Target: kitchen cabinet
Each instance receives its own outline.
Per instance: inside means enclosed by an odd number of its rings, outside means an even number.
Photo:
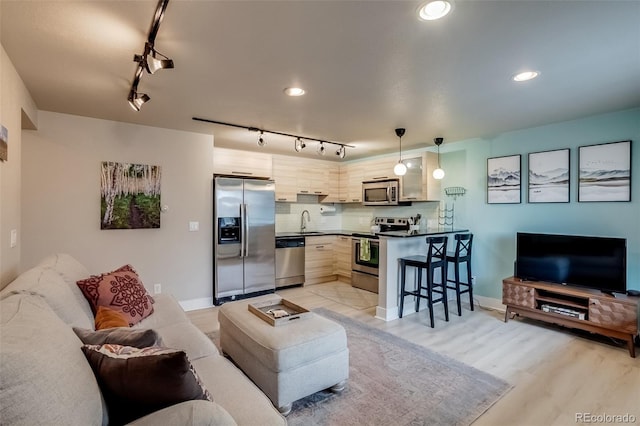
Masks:
[[[351,269],[352,247],[352,238],[350,237],[340,235],[335,237],[334,250],[333,248],[334,260],[334,272],[338,279],[351,283]]]
[[[327,195],[319,200],[322,203],[333,203],[340,202],[340,164],[331,162],[329,163],[325,162],[325,166],[327,173],[327,183],[326,181]]]
[[[362,184],[364,173],[364,168],[361,163],[352,163],[341,166],[341,174],[339,200],[346,203],[361,202],[362,200]]]
[[[298,190],[297,183],[297,160],[295,157],[275,155],[273,157],[273,178],[275,181],[275,200],[279,202],[296,202]]]
[[[385,157],[372,160],[368,160],[361,163],[363,167],[363,181],[393,179],[398,177],[393,173],[393,169],[398,160],[397,156],[391,157]]]
[[[305,237],[305,284],[314,284],[336,280],[336,275],[334,271],[334,244],[337,236],[314,236],[312,237]]]
[[[214,148],[213,157],[213,164],[214,174],[270,178],[272,177],[272,155],[263,153],[220,148]]]
[[[441,190],[441,181],[433,178],[432,174],[433,170],[437,168],[437,154],[429,152],[423,152],[422,154],[415,156],[404,158],[403,161],[407,167],[407,172],[400,180],[400,201],[439,201]]]
[[[339,164],[326,161],[289,156],[273,155],[273,175],[276,182],[276,201],[291,202],[297,201],[297,194],[315,195],[320,197],[319,202],[337,202],[339,194]]]

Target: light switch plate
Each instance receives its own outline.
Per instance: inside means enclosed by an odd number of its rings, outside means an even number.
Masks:
[[[190,232],[194,232],[199,231],[199,222],[195,221],[190,221],[189,224],[189,230]]]
[[[17,245],[17,231],[16,229],[12,229],[10,232],[10,246],[11,248],[15,248]]]

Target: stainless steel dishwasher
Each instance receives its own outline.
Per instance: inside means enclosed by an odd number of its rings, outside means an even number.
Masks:
[[[305,267],[305,238],[300,236],[289,236],[285,237],[276,237],[275,262],[275,286],[278,288],[295,285],[303,284],[305,279],[304,273]]]

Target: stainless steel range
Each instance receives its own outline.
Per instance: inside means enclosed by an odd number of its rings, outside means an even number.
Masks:
[[[352,236],[352,277],[351,275],[352,286],[373,292],[378,293],[379,257],[379,238],[377,234],[373,233],[354,233]],[[396,231],[409,229],[409,218],[376,217],[374,221],[375,225],[380,226],[380,232]]]

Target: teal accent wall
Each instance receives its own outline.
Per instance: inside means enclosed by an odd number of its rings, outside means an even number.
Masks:
[[[517,231],[619,237],[627,238],[627,288],[640,289],[640,107],[629,110],[501,134],[484,138],[478,138],[446,144],[441,147],[441,163],[446,173],[442,187],[463,186],[468,192],[456,200],[443,195],[443,203],[455,206],[455,226],[469,228],[474,234],[473,274],[477,277],[475,290],[478,295],[501,299],[501,279],[512,275],[515,256],[515,236]],[[577,202],[578,146],[632,139],[632,202]],[[529,204],[527,200],[528,170],[528,153],[570,147],[570,203]],[[521,154],[522,190],[522,202],[518,204],[486,204],[486,189],[487,158]]]

